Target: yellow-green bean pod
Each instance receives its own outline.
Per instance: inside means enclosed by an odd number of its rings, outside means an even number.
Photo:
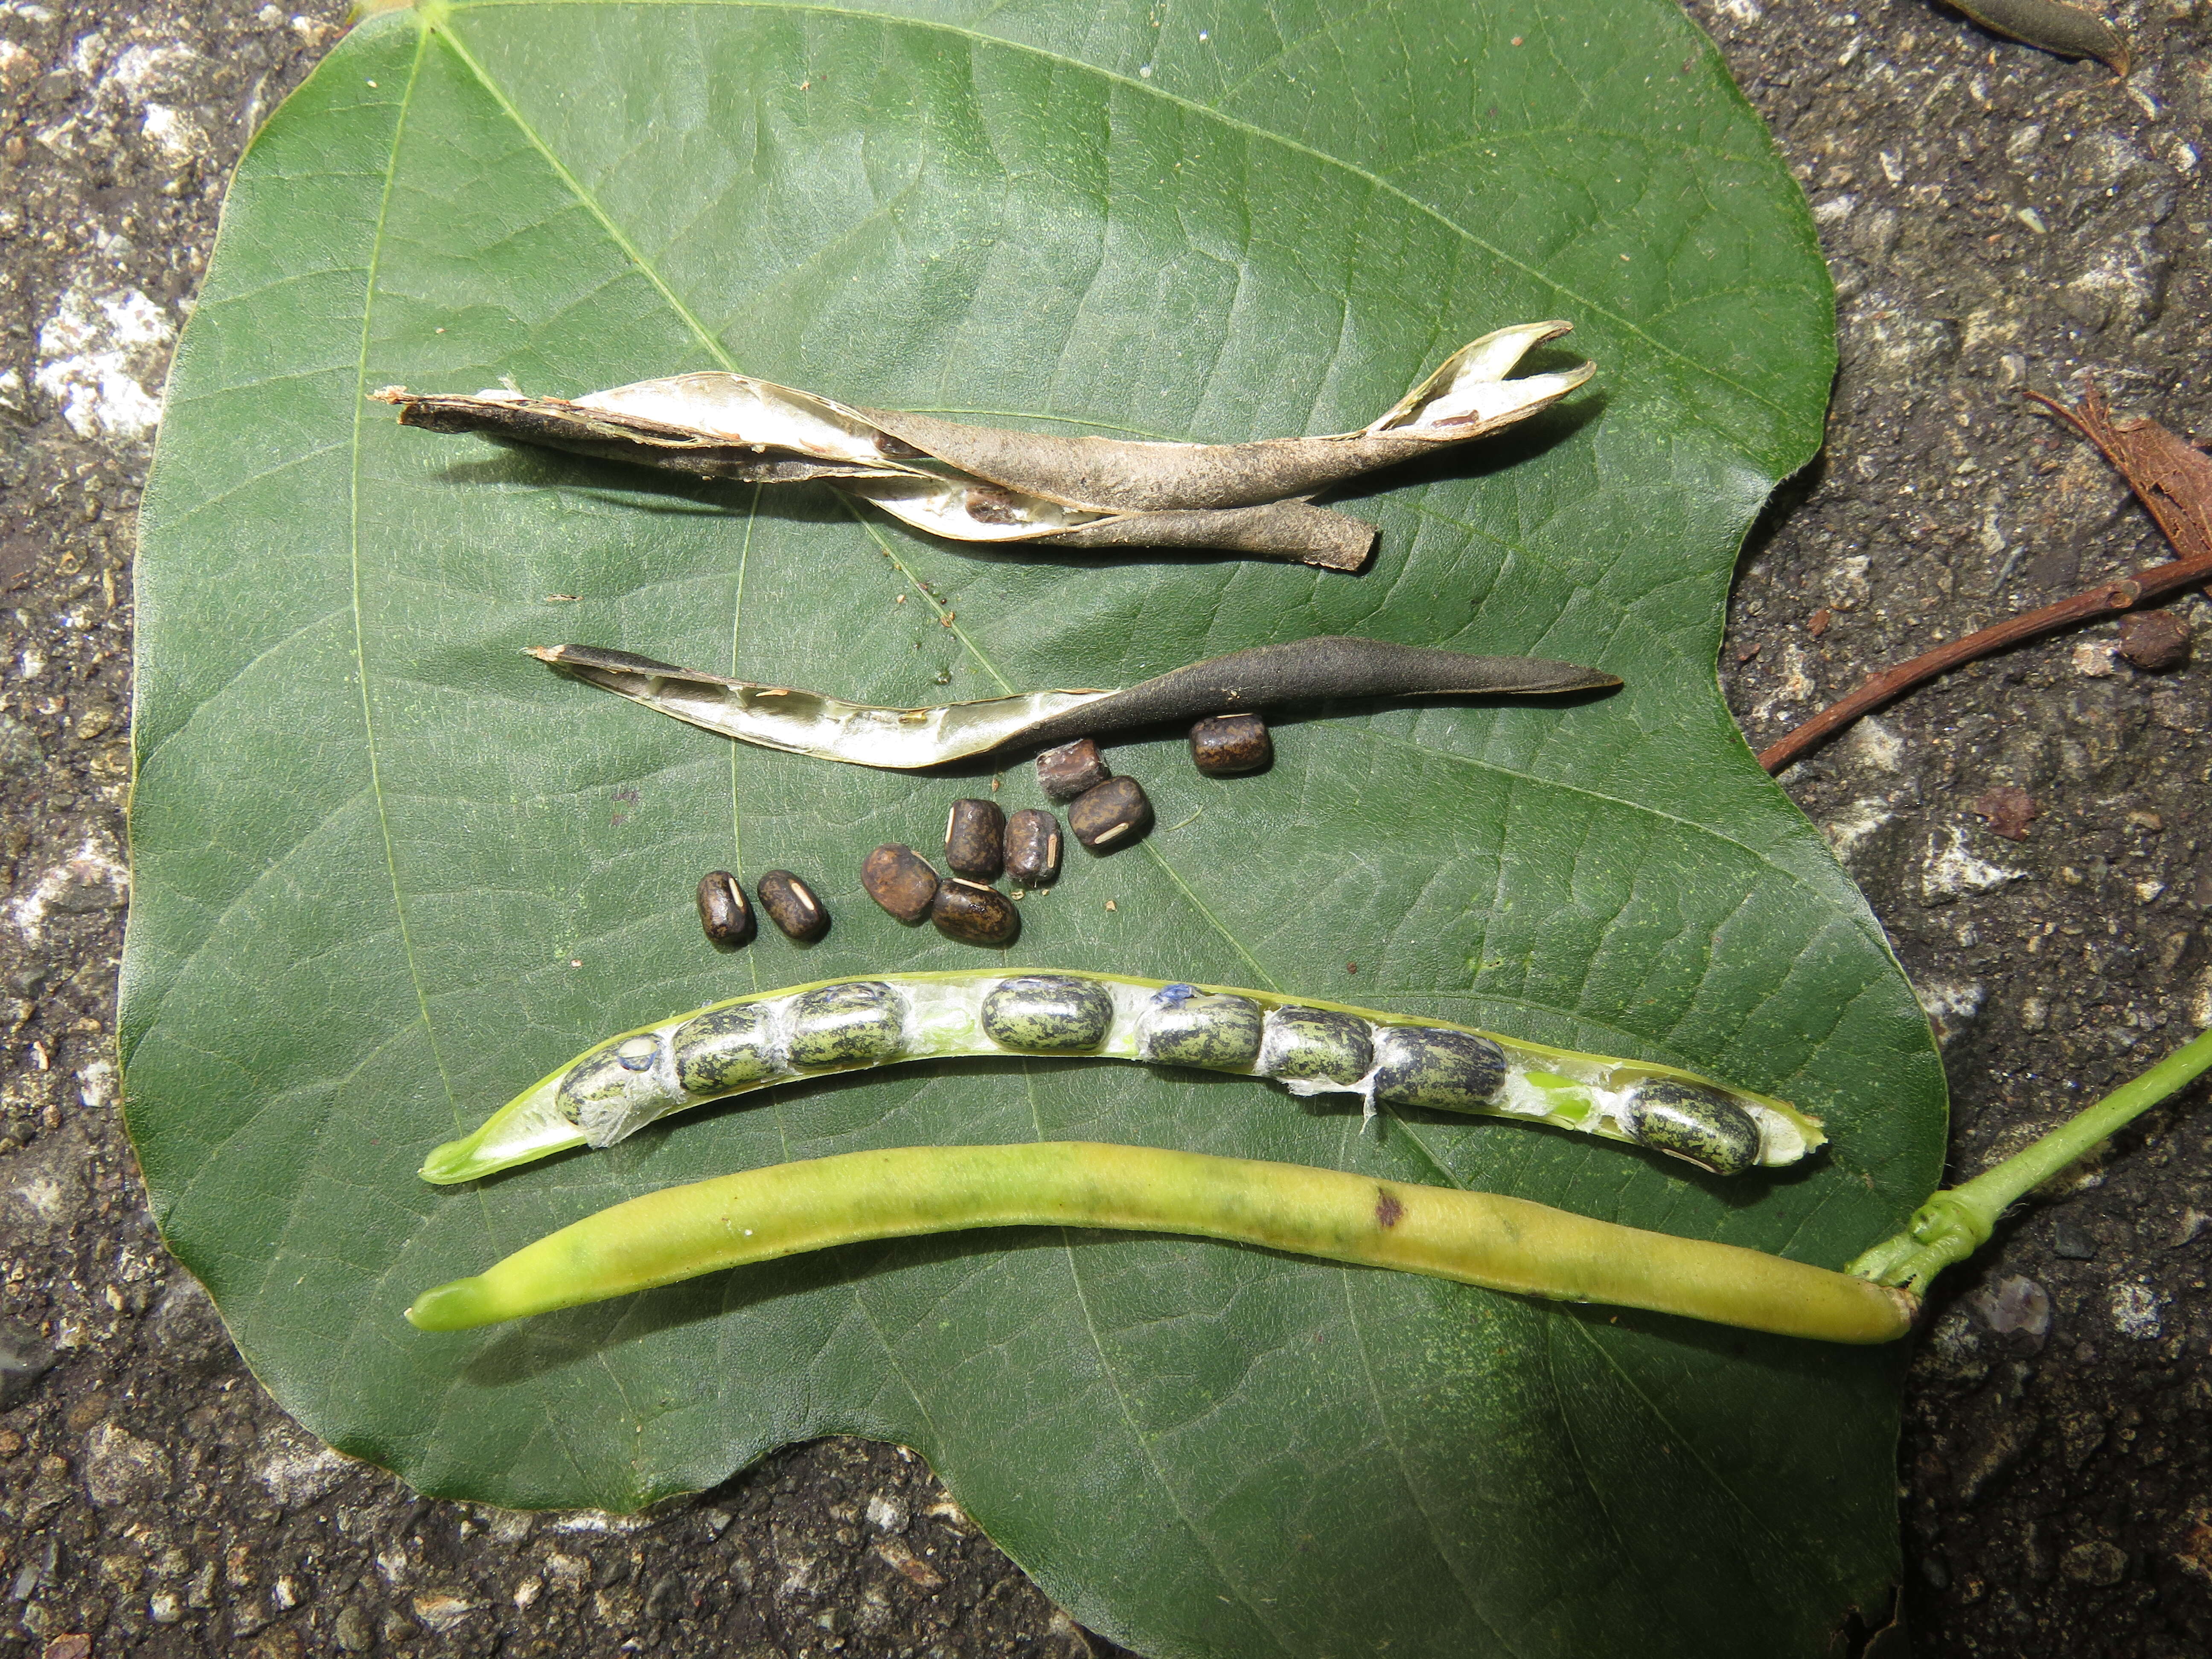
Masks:
[[[889,1148],[781,1164],[665,1189],[613,1206],[523,1248],[480,1274],[425,1291],[406,1313],[423,1330],[469,1328],[643,1290],[712,1272],[849,1243],[997,1226],[1064,1225],[1193,1235],[1358,1265],[1413,1272],[1496,1290],[1565,1301],[1637,1308],[1790,1336],[1856,1344],[1890,1341],[1908,1331],[1918,1304],[1905,1291],[1747,1249],[1620,1226],[1514,1198],[1395,1182],[1324,1169],[1123,1145],[1048,1141],[1020,1145]]]
[[[1253,990],[1060,969],[970,969],[828,981],[729,1000],[606,1039],[504,1105],[471,1134],[434,1149],[420,1173],[440,1185],[473,1179],[571,1147],[609,1146],[667,1113],[795,1079],[920,1060],[998,1055],[1117,1059],[1237,1073],[1279,1083],[1292,1094],[1350,1093],[1366,1105],[1479,1113],[1540,1122],[1646,1146],[1723,1174],[1796,1162],[1825,1141],[1818,1120],[1779,1100],[1661,1065],[1565,1050],[1445,1022]]]

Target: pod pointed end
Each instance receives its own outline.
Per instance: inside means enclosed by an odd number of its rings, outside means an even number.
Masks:
[[[404,1317],[417,1329],[434,1332],[461,1330],[498,1322],[507,1316],[497,1308],[483,1279],[471,1277],[437,1285],[422,1293],[404,1311]]]

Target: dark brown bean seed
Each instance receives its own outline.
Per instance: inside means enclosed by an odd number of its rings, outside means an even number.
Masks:
[[[720,948],[736,948],[751,940],[757,930],[755,918],[741,886],[729,872],[713,871],[702,879],[697,889],[697,907],[705,937]]]
[[[2170,671],[2185,665],[2191,654],[2191,639],[2190,629],[2179,617],[2163,611],[2131,612],[2120,620],[2120,654],[2136,668],[2153,672]]]
[[[809,886],[792,872],[778,869],[763,873],[757,888],[761,907],[783,933],[799,942],[811,942],[820,939],[830,928],[830,915]]]
[[[948,866],[957,874],[986,884],[996,878],[1003,867],[1006,817],[995,802],[965,797],[952,803],[946,823],[945,847]]]
[[[1069,805],[1069,830],[1087,849],[1097,853],[1109,853],[1140,839],[1152,823],[1154,815],[1147,796],[1133,778],[1114,777],[1095,787]]]
[[[1272,763],[1273,754],[1271,738],[1265,722],[1256,714],[1240,713],[1207,717],[1194,724],[1188,738],[1194,763],[1200,773],[1212,776],[1234,775],[1263,770]]]
[[[1094,740],[1085,737],[1039,754],[1035,763],[1040,785],[1048,797],[1056,801],[1067,801],[1097,787],[1112,776]]]
[[[1018,811],[1009,818],[1005,837],[1006,870],[1010,879],[1024,886],[1045,885],[1056,880],[1060,871],[1061,851],[1060,827],[1054,814],[1030,807]]]
[[[1008,944],[1019,933],[1019,915],[1009,899],[992,888],[955,878],[939,885],[932,909],[932,920],[942,934],[958,942],[989,946]]]
[[[863,862],[862,883],[869,896],[884,910],[902,923],[915,924],[927,918],[939,882],[933,866],[903,844],[887,844],[874,849]]]

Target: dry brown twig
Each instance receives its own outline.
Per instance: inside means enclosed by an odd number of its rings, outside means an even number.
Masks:
[[[2081,623],[2124,612],[2212,580],[2212,457],[2152,419],[2112,421],[2106,401],[2094,382],[2086,382],[2082,404],[2071,407],[2033,391],[2026,395],[2096,444],[2154,517],[2175,551],[2176,557],[1986,628],[1872,676],[1852,692],[1790,731],[1758,756],[1769,775],[1778,773],[1866,714],[1959,665],[2017,643]]]

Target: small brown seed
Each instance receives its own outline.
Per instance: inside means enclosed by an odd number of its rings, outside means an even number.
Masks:
[[[947,865],[956,874],[987,883],[997,878],[1003,866],[1006,816],[996,804],[981,799],[964,798],[953,802],[947,818],[945,843]]]
[[[903,844],[886,844],[873,850],[864,861],[861,879],[867,894],[884,910],[902,923],[916,924],[927,917],[939,883],[934,867]]]
[[[955,878],[939,885],[931,910],[932,920],[942,934],[958,942],[989,946],[1008,944],[1019,933],[1019,914],[1009,899],[991,887]]]
[[[708,939],[717,947],[732,949],[748,943],[755,936],[757,922],[741,886],[729,872],[714,871],[702,878],[697,889],[697,905],[702,928]]]
[[[1194,724],[1188,738],[1194,764],[1202,774],[1212,776],[1232,775],[1263,770],[1272,763],[1273,754],[1269,731],[1261,717],[1246,712],[1206,717]]]
[[[1061,856],[1060,825],[1052,813],[1031,807],[1017,811],[1008,820],[1005,840],[1006,872],[1010,879],[1024,887],[1049,884],[1058,878]]]
[[[1108,853],[1140,839],[1152,823],[1154,815],[1147,796],[1133,778],[1114,776],[1091,789],[1069,805],[1069,829],[1086,848],[1096,853]]]
[[[829,930],[830,915],[809,886],[793,873],[781,869],[766,872],[759,879],[757,889],[761,907],[781,932],[793,939],[807,943],[819,939]]]
[[[2121,619],[2119,653],[2135,667],[2148,672],[2165,672],[2184,666],[2191,656],[2191,630],[2180,618],[2165,611],[2130,612]]]
[[[1048,797],[1056,801],[1067,801],[1098,786],[1111,776],[1095,741],[1086,737],[1048,750],[1037,757],[1036,766],[1040,785]]]

